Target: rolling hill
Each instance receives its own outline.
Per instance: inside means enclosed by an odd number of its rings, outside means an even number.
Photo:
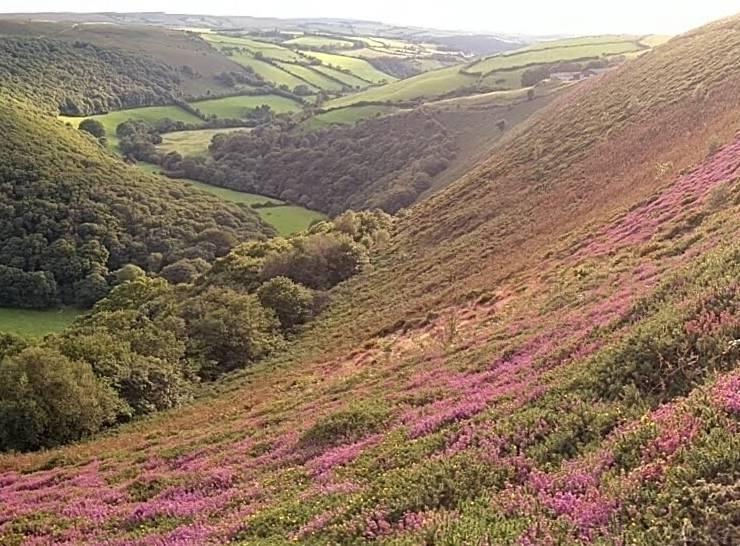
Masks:
[[[211,387],[192,406],[123,427],[116,433],[45,453],[0,456],[0,536],[8,543],[36,542],[138,544],[452,544],[650,546],[669,544],[730,545],[740,540],[737,505],[740,470],[740,321],[739,175],[740,18],[727,19],[682,35],[600,77],[568,89],[499,146],[492,156],[445,189],[398,216],[391,238],[362,273],[333,290],[331,306],[281,355]]]

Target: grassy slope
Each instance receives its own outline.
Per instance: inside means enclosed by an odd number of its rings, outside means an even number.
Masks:
[[[735,139],[740,98],[740,20],[735,19],[674,40],[605,77],[579,87],[555,101],[539,119],[482,166],[408,214],[373,270],[341,287],[332,308],[283,362],[266,363],[221,386],[219,394],[183,410],[129,426],[118,434],[48,453],[0,458],[1,490],[12,523],[0,527],[13,540],[32,534],[73,541],[145,536],[150,540],[254,544],[307,543],[490,544],[712,544],[737,535],[737,522],[728,519],[740,474],[737,394],[740,376],[725,373],[716,384],[703,367],[708,360],[734,367],[738,359],[714,360],[740,332],[732,314],[713,327],[715,299],[736,312],[740,300],[731,283],[738,273],[737,220],[740,216],[740,144]],[[683,340],[701,356],[682,372],[664,359]],[[695,309],[709,310],[708,322],[681,323]],[[691,345],[696,328],[715,343]],[[711,143],[730,145],[707,159]],[[637,374],[643,358],[647,364],[645,386]],[[686,384],[684,371],[697,372]]]
[[[305,121],[303,125],[310,129],[316,129],[328,126],[334,124],[347,124],[378,116],[395,112],[397,108],[390,106],[384,106],[369,105],[365,106],[353,106],[330,111],[318,114]]]
[[[7,308],[0,308],[0,333],[12,333],[23,336],[36,337],[41,337],[50,333],[59,332],[72,323],[80,315],[81,311],[70,309],[30,310]]]

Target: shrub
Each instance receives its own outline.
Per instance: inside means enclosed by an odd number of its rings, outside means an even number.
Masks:
[[[180,312],[186,322],[189,339],[188,353],[201,363],[201,376],[207,379],[213,379],[221,374],[247,365],[267,355],[279,346],[281,339],[279,322],[274,312],[263,307],[255,295],[241,293],[230,289],[210,288],[184,303]]]
[[[313,303],[314,298],[312,291],[298,284],[286,277],[275,277],[262,285],[257,291],[257,295],[263,306],[274,311],[284,330],[291,330],[297,326],[306,322],[312,317]]]
[[[321,448],[326,448],[356,441],[381,429],[388,417],[388,411],[382,406],[366,403],[357,403],[344,410],[331,414],[320,419],[302,435],[300,442],[304,447]]]
[[[89,365],[73,361],[53,350],[38,348],[28,348],[16,356],[4,360],[0,367],[0,449],[25,450],[51,446],[79,439],[96,432],[102,427],[115,421],[124,406],[112,390],[97,379]]]
[[[100,121],[93,119],[89,118],[83,120],[78,127],[80,131],[86,132],[97,138],[105,137],[106,133],[105,128]]]

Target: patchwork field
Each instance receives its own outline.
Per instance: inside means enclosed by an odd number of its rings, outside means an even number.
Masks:
[[[593,37],[595,38],[575,39],[535,45],[512,53],[506,53],[490,57],[474,63],[464,68],[466,73],[484,75],[495,71],[519,68],[537,64],[563,62],[592,58],[597,59],[606,56],[624,54],[648,49],[648,46],[641,44],[637,38]]]
[[[243,118],[246,112],[264,105],[268,106],[276,113],[294,112],[300,110],[301,106],[299,103],[291,99],[277,95],[260,95],[256,96],[237,96],[214,99],[210,99],[191,103],[191,105],[197,108],[204,114],[209,116],[211,115],[222,118],[232,118],[236,119]]]
[[[41,310],[32,310],[8,308],[0,308],[0,333],[11,333],[27,337],[39,337],[62,330],[73,322],[82,312],[72,308]]]
[[[367,61],[342,55],[328,53],[309,51],[304,51],[306,55],[320,60],[325,66],[337,67],[348,71],[355,76],[371,83],[379,83],[395,81],[395,78],[377,69]]]

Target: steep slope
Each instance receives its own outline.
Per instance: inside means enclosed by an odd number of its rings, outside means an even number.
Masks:
[[[0,213],[0,267],[3,279],[0,300],[2,305],[45,307],[59,302],[89,304],[107,290],[106,274],[129,263],[135,263],[153,272],[184,257],[211,260],[224,253],[239,240],[260,239],[275,232],[263,224],[251,209],[227,205],[205,194],[142,173],[109,156],[97,142],[47,116],[41,115],[28,103],[19,101],[0,90],[0,130],[4,137],[0,153],[0,191],[3,203]]]
[[[183,411],[131,426],[120,434],[50,453],[0,458],[0,499],[7,508],[0,518],[0,533],[9,542],[149,544],[337,544],[655,545],[672,544],[729,545],[740,541],[737,506],[740,465],[739,287],[740,144],[738,140],[740,17],[691,32],[558,100],[487,163],[404,216],[385,253],[368,272],[341,287],[326,319],[306,334],[288,358],[261,366],[223,385],[204,401]]]

